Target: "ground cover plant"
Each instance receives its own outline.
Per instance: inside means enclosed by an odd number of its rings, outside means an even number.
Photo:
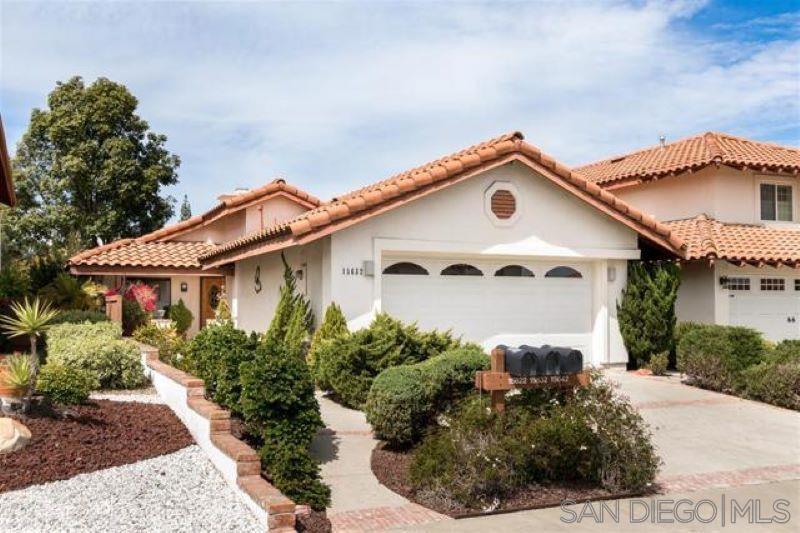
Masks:
[[[430,331],[422,331],[414,324],[407,325],[381,312],[368,327],[351,333],[344,333],[321,345],[315,353],[318,363],[317,384],[333,392],[341,403],[351,408],[362,409],[373,381],[383,370],[396,366],[418,363],[461,345],[460,340],[452,336],[450,332]]]
[[[618,396],[610,383],[595,374],[589,387],[575,389],[574,394],[553,390],[526,391],[508,397],[505,413],[490,412],[486,395],[471,394],[439,424],[432,425],[428,434],[411,451],[401,452],[377,449],[373,457],[373,470],[380,479],[419,503],[444,513],[459,515],[545,504],[557,505],[562,497],[605,497],[649,492],[661,464],[652,443],[649,430],[638,413],[625,398]],[[378,470],[390,462],[399,462],[403,467],[389,468],[395,480],[390,480]]]
[[[800,341],[792,340],[783,341],[774,346],[764,341],[762,335],[755,330],[741,327],[685,323],[676,328],[678,370],[685,374],[688,383],[700,387],[740,396],[800,411]]]

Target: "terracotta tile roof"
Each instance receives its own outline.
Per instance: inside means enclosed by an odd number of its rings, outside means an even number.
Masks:
[[[196,268],[200,266],[198,256],[213,249],[214,244],[198,242],[176,242],[171,239],[238,211],[251,204],[270,197],[280,195],[286,197],[308,209],[320,205],[320,200],[281,179],[276,179],[262,186],[237,195],[223,197],[215,207],[202,214],[133,239],[123,239],[98,247],[84,251],[70,258],[69,264],[73,266],[122,266],[178,268]],[[167,255],[174,252],[176,258],[170,259]]]
[[[800,230],[742,224],[720,222],[703,214],[693,218],[668,222],[664,223],[686,242],[686,259],[721,259],[741,262],[775,264],[791,264],[800,267]]]
[[[473,146],[336,198],[293,219],[218,246],[213,251],[202,256],[200,261],[205,265],[214,266],[266,251],[265,247],[275,249],[310,241],[370,217],[461,180],[489,167],[516,159],[534,166],[538,172],[577,196],[631,227],[647,238],[672,251],[679,251],[683,242],[671,234],[671,230],[648,215],[641,212],[557,161],[526,142],[522,133],[512,132]]]
[[[276,179],[264,185],[240,194],[222,197],[219,203],[211,209],[200,215],[194,216],[185,221],[174,224],[140,237],[138,238],[145,242],[165,240],[187,232],[203,224],[207,224],[224,216],[229,215],[251,204],[272,196],[282,195],[310,209],[320,205],[321,201],[317,198],[281,179]]]
[[[800,149],[791,147],[755,141],[718,132],[707,132],[702,134],[680,140],[661,146],[652,147],[578,167],[573,169],[595,183],[608,187],[622,186],[689,171],[694,171],[713,163],[717,163],[740,168],[750,168],[760,171],[789,172],[796,174],[800,169]]]
[[[125,239],[78,254],[69,260],[71,266],[121,267],[187,269],[196,269],[200,267],[198,257],[214,248],[213,244],[202,242],[175,241],[161,242],[143,242],[139,240]]]

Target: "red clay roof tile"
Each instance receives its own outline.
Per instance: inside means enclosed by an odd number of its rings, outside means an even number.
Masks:
[[[671,234],[670,229],[651,217],[643,217],[642,213],[620,201],[614,196],[526,142],[521,132],[512,132],[473,146],[336,198],[293,219],[220,245],[200,258],[202,263],[211,266],[235,260],[239,250],[249,250],[260,243],[267,243],[279,238],[282,247],[297,244],[296,239],[350,219],[354,220],[359,212],[369,209],[359,220],[410,200],[432,187],[447,186],[468,169],[495,162],[507,155],[516,153],[529,159],[546,173],[552,172],[552,180],[560,180],[569,191],[629,225],[644,236],[681,255],[682,240]]]
[[[108,246],[93,249],[91,254],[77,255],[70,260],[71,266],[134,267],[188,269],[196,269],[200,267],[198,257],[214,248],[213,244],[202,242],[169,241],[165,242],[146,242],[126,240],[121,240]]]
[[[735,262],[800,265],[800,230],[753,225],[720,222],[703,214],[693,218],[664,223],[686,242],[686,259],[722,259]]]
[[[756,141],[717,132],[708,132],[680,140],[661,146],[651,147],[620,156],[610,158],[578,167],[573,169],[593,182],[606,187],[622,186],[691,170],[696,170],[714,163],[723,164],[739,168],[797,173],[800,169],[800,149],[791,147]]]

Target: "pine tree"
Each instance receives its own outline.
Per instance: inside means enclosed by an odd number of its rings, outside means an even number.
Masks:
[[[621,300],[617,305],[617,309],[620,329],[631,364],[635,366],[646,364],[652,355],[673,349],[675,323],[676,325],[675,304],[680,280],[678,267],[670,263],[656,263],[649,265],[639,262],[630,262],[628,269],[628,281]]]
[[[180,221],[185,221],[192,217],[192,212],[190,204],[188,200],[188,195],[184,195],[184,198],[180,210]]]
[[[293,270],[282,253],[281,257],[284,264],[284,283],[280,290],[280,295],[273,319],[266,334],[266,338],[283,343],[287,342],[287,334],[293,318],[297,321],[291,334],[295,338],[302,336],[302,342],[307,338],[313,325],[314,318],[309,300],[302,294],[298,293],[296,287],[296,280]]]

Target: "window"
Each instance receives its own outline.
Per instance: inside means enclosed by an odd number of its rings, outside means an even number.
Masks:
[[[784,221],[793,221],[793,190],[791,185],[782,185],[767,183],[760,184],[760,198],[761,220]]]
[[[520,265],[508,265],[501,268],[495,272],[495,276],[500,277],[535,277],[532,271],[525,267]]]
[[[761,278],[760,283],[760,287],[761,291],[785,291],[785,280],[782,278]]]
[[[446,276],[483,276],[483,273],[477,268],[471,265],[467,264],[454,264],[447,267],[441,271],[441,275]]]
[[[727,290],[740,291],[750,291],[750,279],[745,277],[731,277],[727,279],[726,286]]]
[[[545,275],[546,278],[582,278],[582,274],[575,269],[571,267],[565,266],[558,266],[548,271]]]
[[[800,279],[796,279],[794,282],[794,285],[795,291],[800,291]]]
[[[428,271],[420,265],[410,262],[399,262],[394,264],[393,264],[383,270],[383,274],[392,275],[428,275]]]

